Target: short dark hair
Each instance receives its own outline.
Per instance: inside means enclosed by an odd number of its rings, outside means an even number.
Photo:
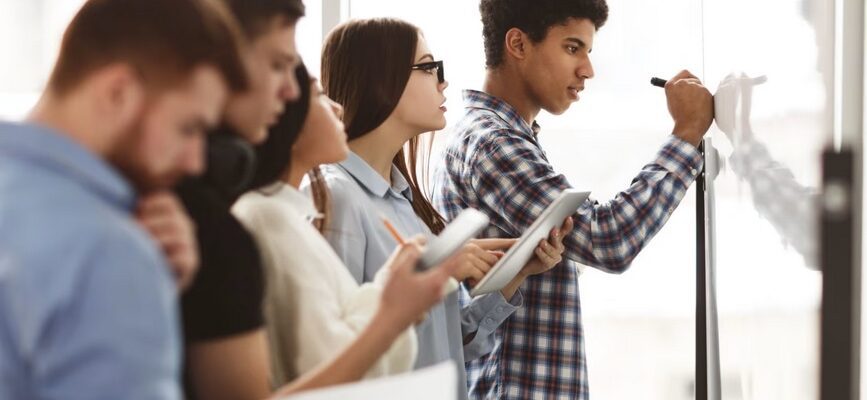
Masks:
[[[186,78],[197,66],[208,65],[215,67],[232,90],[239,91],[247,88],[247,75],[240,54],[243,41],[239,28],[225,7],[207,0],[87,0],[73,19],[64,34],[57,62],[49,79],[48,88],[57,95],[63,95],[77,86],[89,74],[98,69],[117,62],[127,63],[135,68],[154,90],[169,87]]]
[[[301,0],[222,0],[229,7],[241,26],[248,40],[254,40],[266,32],[276,20],[288,25],[294,25],[305,13],[305,7]],[[283,18],[279,21],[277,18]]]
[[[608,17],[608,8],[606,0],[481,0],[479,8],[483,25],[484,44],[487,68],[494,68],[502,64],[504,57],[505,35],[511,28],[517,28],[525,32],[534,43],[538,43],[544,40],[551,26],[566,24],[569,19],[589,19],[595,26],[597,30],[603,26]]]

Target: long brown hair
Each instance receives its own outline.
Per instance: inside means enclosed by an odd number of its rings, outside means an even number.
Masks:
[[[344,120],[349,140],[361,137],[381,125],[396,108],[409,79],[418,43],[419,29],[406,21],[390,18],[376,18],[350,21],[335,28],[326,39],[322,54],[321,83],[326,94],[344,107]],[[442,231],[445,225],[444,219],[433,207],[421,189],[416,170],[420,142],[419,137],[414,137],[394,156],[393,165],[407,178],[412,194],[412,207],[417,216],[436,234]]]

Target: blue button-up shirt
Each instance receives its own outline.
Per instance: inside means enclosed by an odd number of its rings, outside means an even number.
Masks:
[[[179,381],[180,349],[174,284],[164,259],[155,244],[131,217],[135,195],[130,185],[110,166],[74,142],[52,130],[38,126],[0,123],[0,399],[180,399]]]
[[[358,282],[370,282],[398,245],[384,226],[380,216],[388,218],[405,237],[419,235],[431,236],[431,231],[411,208],[412,194],[407,180],[396,168],[392,167],[392,183],[388,182],[356,154],[350,153],[348,159],[340,164],[325,166],[323,172],[331,194],[332,210],[330,223],[325,235]],[[419,354],[416,365],[417,369],[450,359],[462,366],[465,360],[472,360],[489,352],[493,345],[492,333],[524,302],[520,291],[508,302],[499,292],[476,298],[462,309],[456,292],[447,296],[442,303],[431,310],[427,319],[416,328],[419,341]],[[466,398],[466,387],[460,384],[459,396]],[[464,368],[459,368],[460,382],[465,382]],[[464,337],[473,337],[466,345],[462,342]]]
[[[470,397],[489,399],[589,399],[576,261],[610,272],[619,273],[627,269],[636,255],[664,225],[703,166],[701,154],[690,144],[672,135],[661,148],[654,159],[642,169],[629,186],[612,200],[602,204],[592,200],[584,203],[573,217],[575,229],[564,237],[564,261],[552,270],[529,278],[521,287],[526,296],[526,305],[496,331],[494,350],[483,357],[468,363]],[[537,140],[539,126],[523,120],[509,104],[486,93],[475,91],[464,91],[465,113],[444,151],[444,161],[435,173],[433,199],[438,211],[453,219],[462,208],[473,207],[484,212],[491,218],[491,226],[481,234],[486,237],[515,237],[521,235],[562,191],[572,186],[563,175],[555,171]]]

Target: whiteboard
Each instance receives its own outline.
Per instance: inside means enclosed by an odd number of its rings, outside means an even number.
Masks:
[[[833,143],[833,59],[834,37],[833,2],[822,0],[704,0],[703,46],[706,83],[715,90],[716,118],[709,141],[719,152],[719,161],[707,162],[708,176],[716,175],[704,200],[708,211],[707,256],[709,307],[715,307],[709,318],[709,344],[715,341],[719,352],[708,359],[719,363],[718,388],[709,381],[709,399],[816,400],[819,396],[819,323],[822,279],[817,267],[817,203],[821,174],[820,156],[823,149]]]

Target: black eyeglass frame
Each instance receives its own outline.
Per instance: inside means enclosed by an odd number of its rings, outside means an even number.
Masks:
[[[437,74],[438,82],[441,84],[445,82],[444,71],[444,64],[442,60],[438,61],[435,61],[416,64],[411,66],[411,70],[418,70],[429,71],[435,68],[437,69]]]

